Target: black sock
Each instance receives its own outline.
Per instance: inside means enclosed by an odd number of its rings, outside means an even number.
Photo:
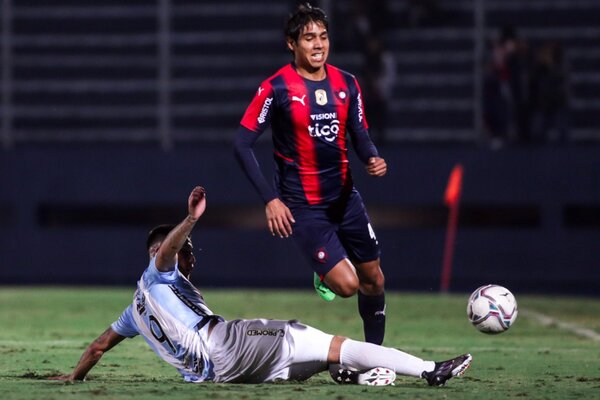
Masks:
[[[385,323],[386,319],[385,314],[385,294],[383,293],[379,295],[371,296],[365,295],[359,291],[358,294],[358,303],[359,313],[363,321],[365,341],[374,344],[381,345],[384,339],[385,331]]]

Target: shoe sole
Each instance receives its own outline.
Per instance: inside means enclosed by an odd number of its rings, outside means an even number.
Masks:
[[[467,369],[469,368],[473,358],[470,354],[469,354],[467,358],[457,367],[451,371],[452,376],[454,377],[458,377],[464,374]]]
[[[393,370],[386,368],[381,367],[377,367],[367,371],[359,374],[357,382],[359,385],[376,386],[382,386],[393,385],[396,378],[396,374]]]

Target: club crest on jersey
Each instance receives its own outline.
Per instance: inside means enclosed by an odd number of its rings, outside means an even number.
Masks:
[[[345,104],[347,99],[347,94],[344,90],[340,90],[336,92],[337,97],[341,100],[342,103]]]
[[[327,262],[328,258],[328,254],[325,248],[323,246],[316,251],[315,256],[316,260],[321,263],[324,264]]]
[[[326,105],[328,101],[327,99],[327,95],[326,91],[322,89],[319,89],[315,91],[315,92],[316,103],[319,105]]]

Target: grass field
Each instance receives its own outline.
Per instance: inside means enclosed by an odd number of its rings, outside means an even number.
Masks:
[[[493,337],[479,333],[468,323],[465,312],[467,295],[418,294],[393,292],[388,293],[386,345],[399,348],[426,359],[442,360],[464,352],[471,352],[474,357],[472,366],[463,377],[450,381],[446,387],[430,388],[423,381],[401,376],[393,387],[337,386],[325,372],[303,383],[247,385],[217,384],[185,384],[174,369],[159,359],[139,337],[126,341],[107,353],[85,382],[73,384],[46,380],[48,376],[70,372],[86,346],[114,321],[131,299],[132,289],[78,288],[1,287],[0,293],[0,396],[3,400],[16,399],[191,399],[365,399],[482,399],[600,399],[600,298],[573,298],[517,296],[520,312],[517,322],[508,332]],[[310,291],[211,290],[204,293],[211,309],[229,319],[241,317],[296,318],[325,331],[362,339],[361,327],[354,298],[325,303]]]

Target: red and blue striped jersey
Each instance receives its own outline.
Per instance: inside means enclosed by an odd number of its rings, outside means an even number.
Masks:
[[[276,183],[279,194],[287,205],[314,205],[327,204],[338,199],[343,192],[351,190],[353,186],[348,157],[348,135],[356,148],[369,149],[358,153],[361,160],[366,163],[369,157],[379,156],[370,139],[359,84],[354,76],[331,65],[326,65],[327,78],[320,81],[312,81],[299,75],[293,64],[288,64],[261,84],[241,121],[241,126],[260,135],[271,125],[276,165]]]

